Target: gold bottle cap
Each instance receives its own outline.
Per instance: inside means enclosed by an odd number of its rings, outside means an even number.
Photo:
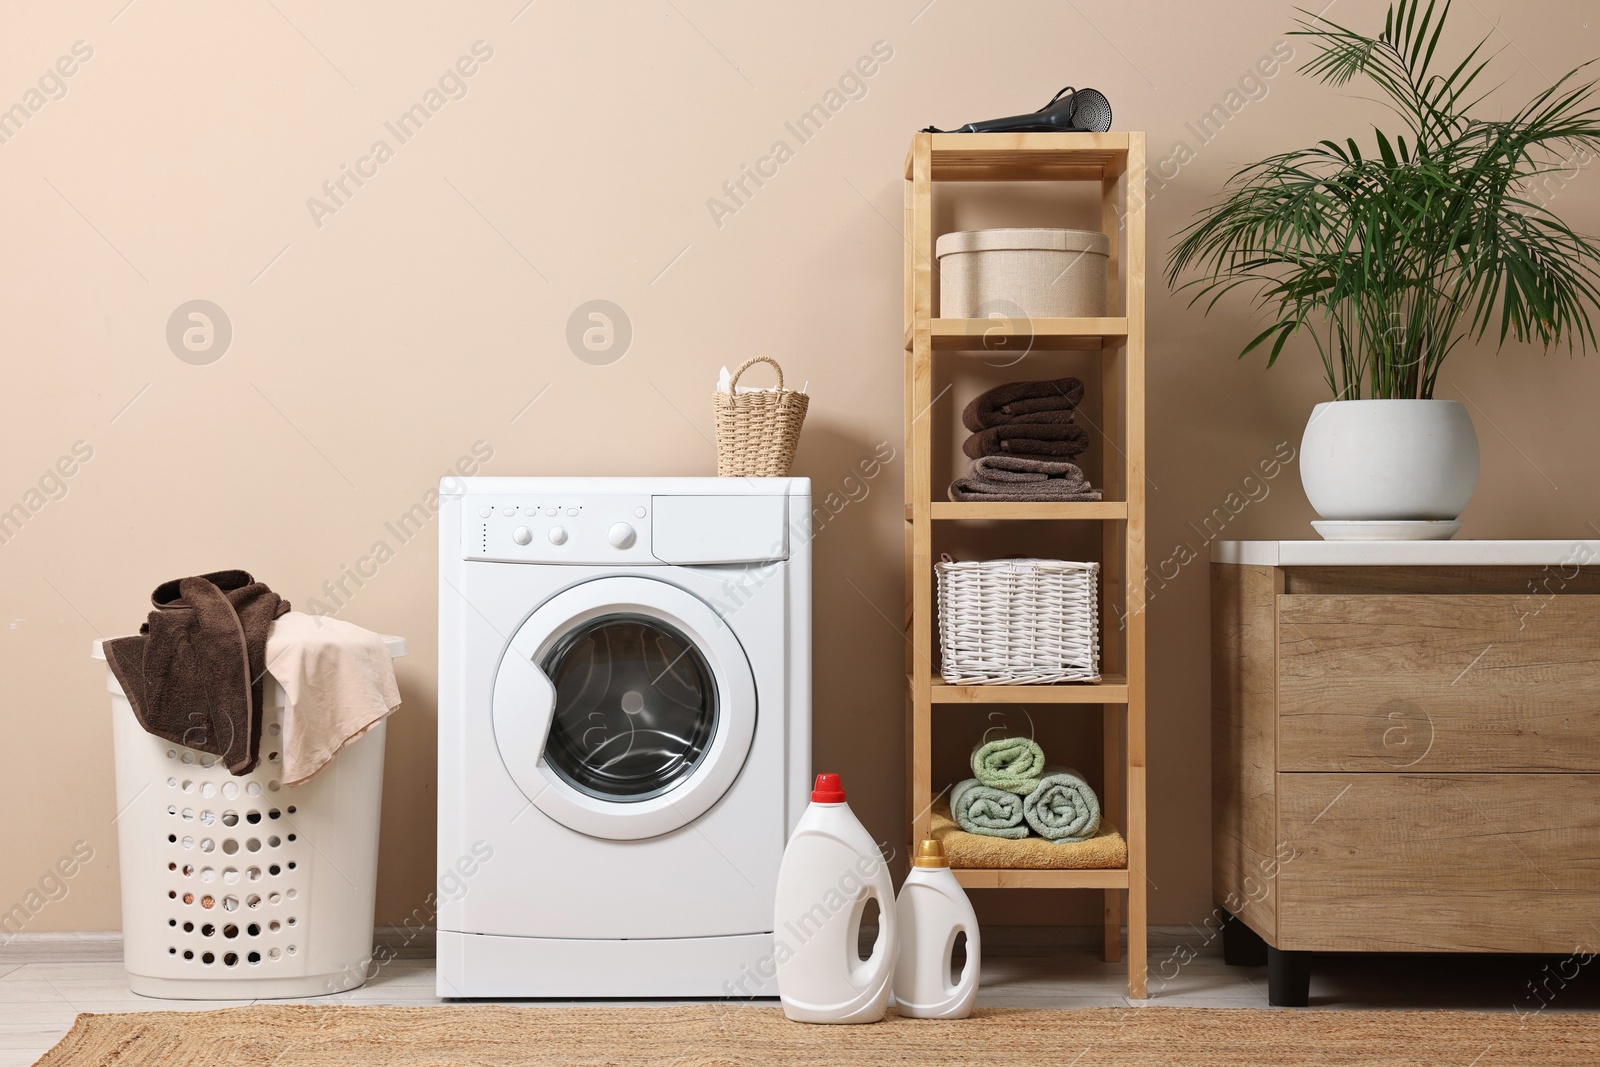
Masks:
[[[948,862],[943,851],[941,843],[935,839],[924,839],[920,844],[913,860],[913,866],[920,868],[948,868]]]

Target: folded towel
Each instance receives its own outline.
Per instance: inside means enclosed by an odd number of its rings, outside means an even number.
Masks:
[[[290,611],[274,622],[266,644],[267,667],[286,695],[282,734],[282,780],[285,785],[299,785],[315,776],[339,751],[388,716],[401,703],[392,660],[381,636],[339,619]]]
[[[1039,781],[1037,787],[1024,798],[1024,812],[1027,823],[1037,834],[1054,842],[1082,842],[1095,836],[1100,827],[1101,813],[1098,799],[1091,787],[1076,771],[1070,768],[1051,766]]]
[[[152,735],[218,757],[233,775],[244,775],[256,767],[260,740],[266,641],[271,621],[291,606],[244,570],[228,570],[168,581],[157,587],[151,598],[154,608],[139,635],[109,640],[104,646],[107,659],[141,726]]]
[[[954,784],[950,794],[950,806],[954,818],[964,831],[975,834],[1012,839],[1027,837],[1029,831],[1023,820],[1023,798],[1017,793],[985,786],[973,777]]]
[[[1044,755],[1039,745],[1027,738],[1003,738],[977,745],[970,755],[970,766],[976,779],[985,786],[1022,795],[1032,793],[1045,769]]]
[[[1084,384],[1074,376],[1051,380],[1007,382],[982,393],[964,408],[962,422],[973,433],[1012,422],[1062,412],[1067,416],[1064,421],[1070,421],[1072,412],[1083,399]],[[1039,421],[1053,421],[1047,417]]]
[[[940,798],[932,808],[930,836],[940,842],[952,869],[1122,869],[1127,867],[1127,844],[1109,820],[1102,820],[1098,834],[1082,843],[1054,842],[1034,836],[1018,839],[1005,839],[966,832],[954,821],[945,798]]]
[[[963,445],[963,452],[970,458],[977,459],[987,455],[1018,455],[1050,460],[1071,460],[1085,451],[1089,443],[1089,431],[1072,423],[1045,423],[1017,422],[986,429],[967,438]]]
[[[982,457],[973,461],[967,475],[951,483],[948,496],[954,501],[1010,500],[1017,501],[1100,501],[1102,493],[1092,488],[1080,468],[1073,463],[1003,455]]]
[[[1070,424],[1076,422],[1076,409],[1068,407],[1049,409],[1005,417],[990,427],[982,427],[972,432],[979,432],[983,429],[994,428],[998,426],[1012,426],[1020,424],[1032,424],[1051,423]]]

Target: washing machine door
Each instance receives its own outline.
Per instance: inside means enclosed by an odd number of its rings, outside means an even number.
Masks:
[[[707,604],[678,586],[645,577],[621,576],[594,580],[564,591],[536,610],[515,633],[498,666],[492,706],[496,741],[505,766],[527,799],[546,815],[575,831],[599,838],[626,840],[659,836],[699,819],[732,786],[750,751],[757,715],[755,682],[747,657],[733,632]]]

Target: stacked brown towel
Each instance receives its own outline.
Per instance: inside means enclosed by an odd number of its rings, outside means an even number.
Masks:
[[[158,737],[221,757],[232,774],[246,774],[256,766],[259,747],[266,645],[272,620],[290,610],[290,605],[245,571],[233,570],[169,581],[157,587],[151,598],[155,608],[137,636],[106,641],[104,647],[108,661],[144,730]]]
[[[950,485],[951,500],[1099,501],[1102,494],[1090,486],[1081,469],[1071,462],[1089,447],[1089,432],[1075,424],[1076,409],[1084,395],[1084,384],[1074,376],[1051,380],[1008,382],[982,393],[965,408],[961,421],[972,434],[963,444],[963,453],[974,461],[967,474]]]
[[[995,427],[973,434],[963,444],[963,452],[970,458],[977,459],[985,456],[1008,455],[1040,459],[1071,460],[1084,452],[1088,447],[1089,435],[1084,429],[1070,422],[1016,422]]]
[[[1002,455],[979,458],[972,463],[966,476],[955,480],[950,487],[949,496],[952,501],[1017,500],[1090,502],[1102,500],[1101,492],[1092,488],[1080,468],[1071,463]]]
[[[1084,396],[1084,384],[1074,376],[1046,381],[1022,381],[1006,383],[989,390],[973,400],[963,412],[963,424],[974,433],[1013,422],[1071,422],[1076,408]]]

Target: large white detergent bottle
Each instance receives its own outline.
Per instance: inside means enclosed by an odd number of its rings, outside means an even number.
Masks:
[[[897,940],[893,888],[879,847],[848,807],[839,775],[824,773],[817,776],[812,798],[787,845],[780,868],[776,898],[775,927],[776,980],[784,1012],[790,1020],[815,1023],[867,1023],[881,1020],[886,1011],[895,964]],[[879,932],[869,958],[861,960],[858,949],[860,929],[867,902],[876,899],[879,910]]]
[[[893,985],[897,1014],[912,1017],[958,1019],[970,1016],[978,989],[981,950],[979,929],[974,909],[950,868],[938,840],[923,840],[896,901],[900,947]],[[957,937],[966,934],[964,967],[958,981],[951,981],[952,959]]]

